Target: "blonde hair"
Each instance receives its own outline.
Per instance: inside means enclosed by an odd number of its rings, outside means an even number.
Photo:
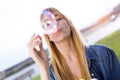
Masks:
[[[86,80],[90,80],[91,79],[89,71],[86,57],[85,52],[85,46],[82,40],[80,35],[75,29],[72,23],[66,16],[61,13],[57,9],[53,8],[48,8],[44,10],[45,12],[45,10],[49,11],[54,14],[56,13],[60,16],[66,20],[71,29],[71,36],[74,46],[74,47],[76,51],[77,59],[79,63],[80,69],[81,69],[80,71],[82,75],[82,78]],[[74,80],[74,76],[71,72],[65,60],[60,52],[55,45],[54,42],[50,41],[48,36],[46,34],[45,37],[47,43],[49,47],[50,52],[52,57],[51,58],[51,64],[53,68],[57,78],[57,80]],[[41,16],[42,18],[42,15]]]

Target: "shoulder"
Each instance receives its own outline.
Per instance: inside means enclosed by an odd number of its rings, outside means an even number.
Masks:
[[[97,44],[95,45],[91,45],[87,48],[90,50],[92,50],[92,52],[96,54],[97,57],[102,59],[113,56],[114,55],[115,55],[114,51],[110,48],[109,47],[104,45]]]
[[[101,52],[112,51],[113,51],[111,48],[105,45],[101,44],[97,44],[93,45],[89,45],[88,49],[94,49],[94,50],[99,52],[97,53]]]
[[[103,53],[107,51],[108,50],[112,50],[110,48],[104,45],[98,44],[94,44],[96,45],[88,45],[90,46],[86,47],[86,50],[93,53],[93,52],[97,52],[97,54],[105,54]]]
[[[94,49],[96,51],[98,52],[96,53],[104,54],[105,53],[114,52],[111,48],[105,45],[97,44],[95,45],[90,45],[90,47]]]
[[[94,44],[96,45],[91,45],[88,47],[96,49],[97,50],[106,50],[111,49],[107,46],[102,44]]]

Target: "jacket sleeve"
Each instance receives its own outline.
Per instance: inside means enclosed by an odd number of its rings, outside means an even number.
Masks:
[[[110,72],[111,80],[120,80],[120,64],[117,57],[114,52],[114,51],[109,48],[107,48],[107,54],[108,52],[110,56],[109,59],[110,63],[109,61],[110,67]]]

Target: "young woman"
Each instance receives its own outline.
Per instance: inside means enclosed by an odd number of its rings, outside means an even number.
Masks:
[[[40,21],[42,25],[43,29],[45,33],[44,35],[47,43],[48,44],[51,57],[50,58],[50,62],[47,55],[43,48],[42,44],[42,40],[40,36],[34,34],[31,38],[28,44],[28,48],[30,53],[30,55],[32,58],[36,63],[40,69],[41,76],[41,80],[85,80],[92,80],[90,79],[95,78],[98,80],[120,80],[120,65],[116,56],[114,52],[109,48],[105,46],[101,45],[90,45],[88,46],[84,43],[82,38],[80,34],[75,30],[74,26],[70,20],[64,15],[61,12],[54,8],[48,8],[44,10],[43,11],[40,17]],[[39,46],[40,50],[38,50],[34,47]]]

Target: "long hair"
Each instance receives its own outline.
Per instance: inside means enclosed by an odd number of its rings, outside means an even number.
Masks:
[[[88,80],[90,80],[91,79],[89,71],[86,57],[85,52],[85,45],[80,34],[77,32],[72,23],[68,18],[59,11],[57,9],[50,7],[52,8],[48,8],[42,11],[48,10],[46,11],[49,11],[54,14],[56,13],[64,19],[65,19],[70,27],[71,31],[71,37],[73,42],[77,57],[77,60],[79,64],[81,74],[83,79]],[[54,70],[55,74],[57,78],[57,80],[74,80],[74,76],[70,70],[64,58],[60,52],[57,48],[55,44],[53,43],[55,42],[50,41],[49,37],[47,36],[49,35],[45,35],[45,38],[49,48],[49,50],[51,54],[51,64]],[[42,15],[41,16],[42,18]]]

